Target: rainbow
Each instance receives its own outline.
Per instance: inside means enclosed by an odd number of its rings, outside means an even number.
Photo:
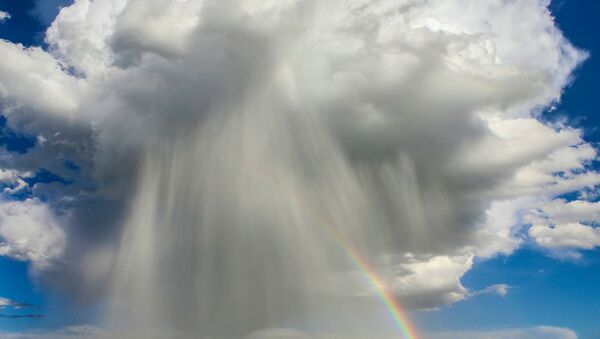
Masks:
[[[340,246],[357,267],[363,272],[376,291],[378,296],[386,308],[397,328],[405,339],[418,339],[417,330],[412,324],[408,315],[383,279],[378,274],[376,269],[371,263],[352,242],[325,216],[315,209],[289,186],[273,177],[268,177],[268,181],[270,181],[283,192],[293,199],[325,229]]]

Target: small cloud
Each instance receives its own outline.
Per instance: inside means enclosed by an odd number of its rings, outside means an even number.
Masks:
[[[3,22],[11,18],[11,17],[10,13],[4,11],[0,11],[0,22]]]
[[[505,297],[508,293],[508,292],[512,287],[508,285],[504,284],[495,284],[497,285],[493,285],[489,286],[482,290],[475,292],[472,293],[471,296],[476,296],[485,294],[496,295],[501,297]]]
[[[11,18],[11,16],[8,12],[0,11],[0,23],[5,21]]]
[[[30,303],[23,302],[19,302],[6,298],[0,297],[0,310],[8,308],[19,309],[31,308],[36,307],[36,306]]]

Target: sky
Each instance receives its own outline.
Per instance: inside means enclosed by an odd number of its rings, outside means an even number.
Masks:
[[[222,325],[218,311],[205,317],[211,332],[220,333],[226,328],[291,327],[280,332],[258,331],[247,338],[319,338],[322,322],[334,336],[349,337],[340,307],[372,320],[379,328],[386,312],[363,306],[376,295],[351,260],[339,259],[338,247],[349,253],[352,238],[406,310],[422,338],[600,338],[600,237],[599,166],[600,118],[594,83],[600,74],[599,3],[593,0],[441,1],[316,1],[313,7],[297,5],[295,1],[232,1],[222,5],[214,1],[64,0],[0,0],[0,187],[0,338],[103,336],[117,316],[119,323],[182,327],[197,333],[195,318],[180,315],[214,311],[187,299],[191,293],[208,293],[231,319]],[[296,317],[297,309],[285,304],[262,305],[265,281],[274,286],[273,299],[302,300],[307,286],[344,300],[339,306],[307,302],[307,317]],[[324,240],[318,232],[325,225],[348,225],[338,243]],[[259,317],[248,320],[247,312],[262,307],[288,319],[283,322]],[[254,226],[256,237],[236,237],[247,229],[239,225]],[[286,259],[276,260],[256,248],[271,249]],[[297,225],[303,232],[271,227],[282,224]],[[192,239],[197,233],[212,236],[212,243]],[[152,309],[132,316],[127,309]],[[250,293],[230,298],[239,288]],[[274,239],[288,248],[270,247]],[[206,267],[220,266],[206,277]],[[125,312],[113,310],[115,299]],[[184,283],[194,280],[203,288]]]

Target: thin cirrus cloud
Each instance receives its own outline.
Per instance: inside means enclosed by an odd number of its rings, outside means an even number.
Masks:
[[[377,225],[390,233],[389,253],[374,260],[396,294],[414,309],[432,309],[479,294],[462,286],[461,277],[472,268],[473,259],[511,253],[532,241],[551,253],[574,256],[599,246],[596,204],[588,201],[600,182],[600,175],[590,167],[598,152],[583,139],[582,131],[562,123],[541,122],[538,116],[558,102],[574,71],[589,55],[571,45],[555,25],[544,1],[485,2],[481,1],[316,1],[307,6],[294,1],[202,1],[78,0],[61,11],[46,32],[47,49],[0,41],[0,107],[11,129],[37,137],[36,147],[24,154],[4,152],[0,159],[4,197],[0,201],[0,254],[31,262],[37,270],[78,293],[99,294],[116,258],[128,201],[134,197],[139,176],[148,168],[147,153],[156,145],[174,143],[196,130],[259,102],[247,98],[277,98],[269,109],[278,110],[284,123],[263,127],[275,121],[257,115],[247,122],[292,151],[297,167],[286,169],[269,144],[255,152],[271,166],[305,185],[299,190],[323,204],[325,209],[346,209],[357,223]],[[349,270],[313,282],[319,288],[328,289],[332,281],[344,281],[338,292],[353,295],[369,295],[369,287]],[[22,201],[12,199],[26,173],[35,173],[41,166],[72,183],[38,183],[29,188],[31,197]],[[216,173],[231,148],[219,131],[209,131],[201,138],[214,147],[206,173]],[[208,176],[204,179],[223,189],[218,197],[228,202],[227,181]],[[557,198],[565,193],[580,193],[573,203]],[[233,212],[215,209],[215,221]],[[502,296],[508,290],[499,286],[489,288]],[[77,171],[64,167],[66,160],[78,165]],[[73,276],[83,276],[84,284],[72,284]],[[25,228],[12,227],[13,221],[25,224]],[[318,179],[304,181],[313,171]],[[291,129],[290,120],[303,122]],[[351,198],[339,200],[337,192]]]

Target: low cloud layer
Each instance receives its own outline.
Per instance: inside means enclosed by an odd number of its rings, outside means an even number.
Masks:
[[[538,326],[530,328],[519,328],[491,331],[451,332],[425,334],[424,339],[539,339],[577,339],[578,337],[576,333],[570,329],[566,328],[547,326]],[[110,333],[97,327],[84,325],[80,326],[69,327],[49,332],[47,331],[33,331],[22,333],[0,333],[0,339],[26,339],[41,338],[64,339],[77,339],[81,338],[94,339],[111,338]],[[355,339],[362,339],[367,338],[362,334],[327,335],[307,334],[295,330],[279,329],[266,330],[252,334],[245,339]],[[385,339],[389,337],[384,334],[381,334],[376,338]],[[397,335],[390,335],[389,338],[397,338]]]
[[[429,338],[433,339],[512,339],[564,339],[575,339],[579,337],[577,335],[573,330],[566,328],[547,326],[538,326],[538,327],[519,329],[512,329],[493,331],[454,332],[434,334]]]
[[[593,202],[600,177],[590,166],[598,151],[583,139],[581,131],[561,122],[541,122],[542,113],[557,104],[574,71],[588,55],[572,46],[555,26],[546,1],[386,1],[246,1],[78,0],[62,9],[46,33],[47,49],[0,41],[0,107],[10,129],[35,139],[35,146],[24,153],[5,151],[0,155],[0,183],[4,189],[0,205],[0,254],[31,262],[36,271],[54,285],[92,299],[107,292],[102,287],[125,255],[119,248],[124,225],[136,217],[135,209],[149,192],[187,207],[194,203],[165,189],[211,191],[212,195],[190,193],[189,197],[208,199],[211,209],[202,216],[216,224],[228,222],[246,208],[253,211],[247,223],[266,224],[288,220],[285,214],[300,213],[258,183],[242,181],[250,174],[236,169],[260,165],[259,172],[285,180],[334,222],[366,227],[385,235],[385,249],[373,249],[365,239],[365,251],[385,278],[389,288],[411,309],[432,309],[477,295],[463,286],[460,279],[473,266],[473,259],[505,255],[531,243],[553,255],[575,257],[600,245],[597,204]],[[361,275],[348,268],[314,281],[314,289],[329,290],[333,281],[339,294],[365,297],[373,293]],[[148,173],[164,173],[167,169],[188,181],[176,183],[165,173],[158,182],[144,181]],[[61,179],[34,180],[42,169]],[[236,180],[257,193],[237,192]],[[508,290],[500,284],[487,290],[503,295]],[[138,183],[157,186],[154,191],[140,191]],[[197,147],[183,156],[172,150]],[[573,202],[559,197],[568,193],[579,197]],[[266,215],[275,208],[283,212],[278,216]],[[140,248],[131,245],[129,255]]]
[[[22,332],[6,333],[0,332],[0,339],[32,339],[36,338],[59,339],[99,339],[108,337],[108,333],[96,327],[87,325],[82,325],[80,326],[75,326],[63,328],[51,331],[37,330],[33,330],[26,332]]]
[[[423,334],[423,338],[428,339],[539,339],[574,339],[578,338],[577,334],[570,329],[566,328],[547,326],[540,326],[529,328],[519,328],[500,330],[460,332],[451,332],[429,333]],[[335,334],[329,335],[311,335],[292,330],[277,329],[275,330],[269,330],[251,335],[248,339],[318,339],[365,338],[364,334],[351,334],[339,335]],[[385,334],[381,334],[376,338],[388,338]],[[398,336],[390,335],[389,338],[396,338]]]

